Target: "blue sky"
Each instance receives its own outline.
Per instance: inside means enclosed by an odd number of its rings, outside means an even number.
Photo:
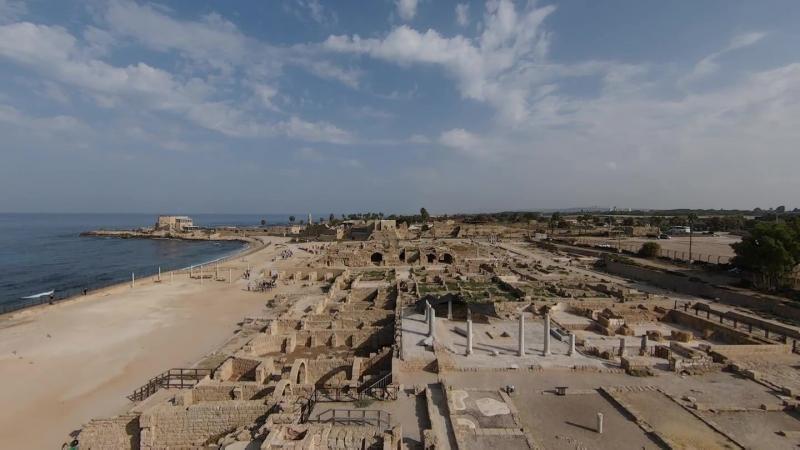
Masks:
[[[128,0],[70,2],[0,0],[0,205],[0,211],[73,212],[412,212],[425,205],[432,213],[601,206],[740,208],[796,205],[800,184],[800,4],[795,1],[690,1],[610,0],[453,2],[426,0],[335,1],[312,0],[143,2]]]

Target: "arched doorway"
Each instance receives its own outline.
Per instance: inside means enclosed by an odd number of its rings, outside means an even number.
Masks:
[[[434,263],[436,260],[436,255],[432,253],[428,253],[430,254],[427,254],[427,262],[430,263]]]
[[[445,253],[442,258],[442,262],[443,262],[446,264],[452,264],[454,261],[454,259],[452,255],[448,253]]]
[[[383,256],[380,252],[376,252],[371,255],[371,262],[375,265],[381,265],[383,261]]]
[[[297,359],[294,363],[290,371],[290,375],[289,380],[293,383],[299,385],[303,385],[307,383],[308,373],[307,364],[305,359]]]

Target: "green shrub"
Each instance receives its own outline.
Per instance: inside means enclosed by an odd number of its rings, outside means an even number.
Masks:
[[[658,256],[661,248],[659,244],[655,242],[645,242],[641,247],[638,252],[638,256],[649,258]]]

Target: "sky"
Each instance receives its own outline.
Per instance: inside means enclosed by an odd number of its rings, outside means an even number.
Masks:
[[[432,214],[488,211],[602,207],[637,208],[745,208],[800,205],[800,2],[793,0],[607,0],[519,1],[349,0],[109,1],[0,1],[0,212],[296,213],[308,211],[411,213],[425,206]]]

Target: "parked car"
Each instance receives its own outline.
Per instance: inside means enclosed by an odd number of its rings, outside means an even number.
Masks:
[[[672,238],[667,234],[665,233],[661,233],[658,238],[660,239],[664,239],[667,240]]]

